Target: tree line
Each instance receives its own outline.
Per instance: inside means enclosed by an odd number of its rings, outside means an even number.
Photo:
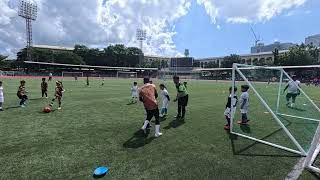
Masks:
[[[32,61],[41,62],[59,63],[66,64],[78,64],[98,66],[107,66],[130,67],[136,67],[143,58],[143,54],[141,50],[137,48],[133,47],[127,47],[123,45],[120,44],[116,45],[111,45],[101,50],[97,48],[89,48],[84,45],[75,45],[73,51],[59,50],[50,49],[32,48]],[[20,50],[17,54],[17,61],[27,61],[27,52],[26,48]]]

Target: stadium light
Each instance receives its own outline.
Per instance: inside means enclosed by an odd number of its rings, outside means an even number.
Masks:
[[[37,18],[37,4],[33,3],[28,0],[20,0],[19,4],[19,8],[18,15],[26,20],[26,28],[27,46],[27,57],[28,61],[32,61],[32,48],[31,50],[32,42],[32,21],[35,21]]]
[[[143,41],[147,40],[146,39],[146,30],[144,30],[140,28],[138,28],[136,32],[136,37],[138,42],[139,40],[140,45],[141,46],[139,46],[142,52],[143,52]]]

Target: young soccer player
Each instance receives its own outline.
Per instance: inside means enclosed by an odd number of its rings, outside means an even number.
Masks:
[[[102,77],[102,82],[101,86],[104,86],[104,77]]]
[[[292,77],[293,81],[289,81],[288,85],[285,87],[284,92],[288,89],[288,94],[287,92],[286,98],[287,102],[286,105],[290,107],[294,106],[296,99],[296,98],[300,93],[299,86],[301,89],[300,82],[301,81],[297,80],[297,76],[293,75]],[[290,99],[292,99],[292,101],[290,104]]]
[[[42,94],[42,98],[44,98],[44,94],[47,99],[48,97],[47,93],[48,87],[48,83],[46,82],[46,78],[42,78],[41,89]]]
[[[86,85],[89,86],[89,76],[87,74],[86,78],[87,76],[86,81]]]
[[[1,80],[0,83],[0,111],[3,111],[3,107],[4,99],[3,87],[2,84],[3,84]]]
[[[55,100],[57,99],[58,101],[58,110],[61,110],[62,98],[64,90],[63,87],[62,82],[58,81],[56,81],[55,95],[54,93],[55,98],[53,98],[50,104],[51,108],[52,107]]]
[[[139,99],[142,103],[143,102],[145,109],[147,113],[147,117],[141,129],[142,130],[146,133],[146,129],[150,123],[150,122],[154,115],[155,119],[155,137],[158,137],[162,135],[162,134],[160,131],[160,126],[159,113],[158,104],[156,99],[158,96],[157,90],[155,85],[149,83],[149,78],[144,78],[144,85],[140,88],[139,95]]]
[[[132,88],[131,86],[131,90],[132,98],[131,103],[137,103],[138,95],[139,88],[136,81],[135,83],[134,81]]]
[[[25,107],[27,99],[28,99],[28,96],[26,95],[27,91],[25,90],[25,86],[26,82],[23,80],[21,81],[20,82],[20,87],[19,85],[17,95],[20,100],[19,106],[20,105],[21,107]]]
[[[51,73],[49,73],[49,77],[48,81],[52,81],[52,78],[53,74]]]
[[[178,76],[174,76],[173,79],[174,84],[176,85],[177,95],[176,100],[175,98],[174,102],[178,101],[178,113],[176,117],[177,119],[184,120],[186,111],[186,108],[188,104],[189,95],[188,94],[187,89],[183,83],[180,83],[179,77]]]
[[[247,85],[242,85],[241,88],[242,94],[241,92],[240,101],[240,110],[242,118],[242,119],[237,122],[238,124],[247,125],[249,121],[248,118],[247,113],[248,115],[249,103],[249,92],[248,94],[249,86]]]
[[[162,99],[163,100],[161,112],[160,117],[162,117],[167,116],[168,112],[168,106],[170,99],[169,94],[165,85],[164,84],[160,84],[161,93]]]
[[[230,87],[229,90],[229,94],[227,102],[225,111],[224,113],[227,123],[224,127],[225,130],[230,130],[230,121],[232,114],[234,114],[236,110],[236,106],[238,101],[238,99],[236,95],[235,93],[234,96],[232,99],[232,87]],[[234,91],[234,93],[238,92],[237,91],[237,89],[235,86]],[[232,111],[231,108],[231,107],[233,107]]]

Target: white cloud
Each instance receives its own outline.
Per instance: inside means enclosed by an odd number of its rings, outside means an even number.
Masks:
[[[34,44],[42,44],[68,46],[69,47],[77,43],[85,44],[91,47],[104,47],[110,43],[121,43],[131,46],[137,46],[138,44],[135,39],[137,27],[143,27],[147,32],[147,39],[144,46],[146,54],[171,55],[182,55],[177,51],[173,38],[177,33],[175,29],[175,23],[181,17],[187,14],[190,8],[192,0],[76,0],[33,0],[37,2],[39,8],[37,21],[33,23],[33,34]],[[219,30],[220,26],[217,21],[225,21],[231,23],[252,23],[266,21],[286,10],[302,5],[308,0],[196,0],[197,4],[203,5],[207,14],[211,17],[211,20]],[[11,54],[16,54],[17,50],[25,45],[25,23],[23,19],[17,16],[18,0],[0,0],[0,53]]]
[[[222,19],[228,22],[233,23],[250,23],[255,22],[266,21],[279,14],[285,10],[295,7],[303,5],[307,0],[197,0],[197,3],[203,5],[206,10],[208,14],[212,19],[214,23],[217,19]]]

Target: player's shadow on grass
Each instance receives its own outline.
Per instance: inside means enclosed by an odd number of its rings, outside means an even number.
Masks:
[[[185,122],[184,120],[179,120],[175,119],[172,121],[165,127],[163,128],[167,130],[171,128],[177,128],[186,123]]]
[[[17,106],[13,106],[5,108],[5,110],[7,110],[19,108],[22,106],[18,105]]]
[[[262,144],[260,143],[255,141],[251,144],[248,146],[241,149],[237,150],[235,146],[235,140],[238,140],[238,136],[234,134],[229,133],[229,137],[231,144],[232,151],[234,155],[247,156],[256,156],[279,157],[300,157],[302,156],[292,153],[282,150],[280,151],[283,151],[287,154],[281,153],[267,154],[249,153],[245,151],[247,151],[252,148],[253,148],[257,145]],[[283,129],[281,128],[277,130],[266,136],[262,138],[261,139],[261,140],[265,140],[282,131]],[[291,125],[293,123],[289,122],[286,126],[287,127]],[[271,147],[272,146],[265,145],[267,149],[267,147]],[[241,126],[240,127],[242,130]]]
[[[151,130],[147,129],[147,134],[144,134],[142,130],[139,130],[135,132],[131,138],[126,141],[123,145],[124,148],[134,148],[134,149],[142,147],[152,142],[155,138],[156,137],[148,137],[149,133],[150,135],[150,131]]]
[[[125,105],[133,105],[138,103],[136,102],[130,102]]]
[[[287,108],[291,109],[302,112],[306,111],[307,110],[295,107],[289,107]]]

